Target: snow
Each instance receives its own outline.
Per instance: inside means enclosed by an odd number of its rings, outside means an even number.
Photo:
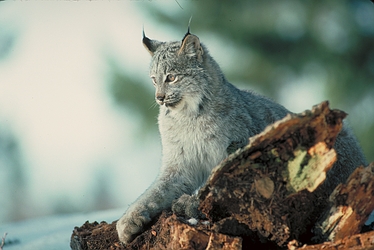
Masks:
[[[119,218],[123,213],[125,209],[118,209],[116,210],[112,210],[96,212],[85,214],[61,215],[46,217],[0,225],[0,234],[3,235],[7,233],[5,244],[3,250],[59,250],[63,250],[70,249],[70,238],[74,227],[83,225],[87,220],[91,222],[98,221],[98,222],[105,221],[109,223]]]
[[[196,218],[190,218],[188,221],[189,224],[194,226],[197,225],[198,221]]]

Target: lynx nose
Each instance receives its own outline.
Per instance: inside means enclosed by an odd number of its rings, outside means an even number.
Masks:
[[[157,93],[156,98],[159,102],[163,103],[163,102],[165,99],[165,94],[158,94]]]

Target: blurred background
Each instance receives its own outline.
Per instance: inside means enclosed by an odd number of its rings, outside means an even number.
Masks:
[[[369,162],[374,160],[374,5],[368,0],[346,0],[314,1],[310,0],[266,1],[247,1],[147,0],[115,2],[56,2],[8,1],[0,3],[0,223],[54,214],[85,212],[123,207],[124,211],[150,184],[157,174],[161,163],[161,146],[157,128],[158,108],[154,101],[153,87],[147,73],[150,57],[141,44],[143,24],[148,37],[159,40],[181,40],[187,30],[188,21],[192,14],[191,30],[209,49],[231,82],[241,88],[252,89],[272,98],[294,112],[300,112],[328,99],[331,107],[343,110],[349,114],[348,119],[360,142]]]

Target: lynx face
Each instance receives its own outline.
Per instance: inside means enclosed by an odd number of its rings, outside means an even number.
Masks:
[[[143,38],[143,42],[145,46],[152,55],[150,70],[150,76],[155,87],[155,99],[158,104],[174,110],[183,110],[181,109],[197,110],[203,98],[204,88],[203,87],[205,75],[202,65],[202,49],[197,37],[192,35],[187,35],[182,42],[170,42],[166,43],[150,40],[147,38]],[[196,50],[196,43],[198,43],[198,47]]]

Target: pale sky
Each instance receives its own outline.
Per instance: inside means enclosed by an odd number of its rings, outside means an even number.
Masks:
[[[107,55],[113,55],[125,72],[143,78],[146,85],[153,88],[148,76],[149,55],[144,49],[141,43],[143,24],[148,36],[159,40],[175,40],[182,37],[185,32],[173,32],[169,29],[156,24],[142,9],[148,4],[174,11],[181,10],[175,1],[133,1],[97,2],[66,1],[52,2],[48,1],[36,2],[29,1],[21,2],[9,1],[0,3],[0,32],[16,31],[17,39],[8,57],[0,62],[0,119],[16,136],[20,143],[22,156],[27,167],[25,175],[30,198],[37,202],[34,209],[39,210],[39,214],[48,213],[52,210],[51,203],[62,198],[81,207],[92,201],[96,180],[102,176],[111,182],[109,187],[117,204],[125,207],[149,186],[157,174],[161,161],[161,148],[159,136],[147,136],[144,141],[138,141],[134,134],[138,133],[139,122],[130,110],[120,109],[114,105],[109,92],[106,79],[108,74]],[[300,111],[323,100],[320,95],[323,90],[323,79],[305,79],[305,85],[313,86],[310,81],[321,82],[310,89],[301,88],[296,79],[290,79],[291,89],[295,92],[306,91],[308,95],[292,95],[304,97],[299,100],[284,98],[286,108],[297,100]],[[218,54],[217,51],[234,51],[234,49],[208,34],[200,34],[213,55],[221,65],[223,69],[237,57],[239,52]],[[180,1],[186,8],[187,1]],[[0,188],[4,188],[0,182]]]
[[[145,21],[135,1],[118,2],[4,2],[0,4],[0,16],[1,28],[5,27],[18,31],[16,42],[8,58],[0,62],[0,117],[17,137],[20,141],[22,151],[27,168],[26,176],[30,195],[36,200],[40,210],[47,209],[49,203],[62,197],[78,204],[87,202],[93,194],[90,190],[99,173],[107,171],[107,177],[113,180],[112,188],[117,190],[117,200],[126,195],[126,202],[118,202],[124,206],[129,200],[133,200],[149,185],[159,168],[160,156],[160,143],[156,139],[147,143],[147,157],[143,157],[141,149],[144,145],[137,143],[133,135],[137,128],[138,121],[125,116],[114,107],[107,86],[106,77],[108,68],[106,58],[107,54],[112,54],[126,71],[144,72],[144,78],[148,80],[147,75],[149,56],[141,44],[141,30]],[[143,168],[134,168],[134,166],[148,166],[151,164],[156,165],[145,172]],[[149,24],[150,29],[155,27]],[[126,115],[131,116],[131,111]],[[144,175],[144,179],[139,176]]]

